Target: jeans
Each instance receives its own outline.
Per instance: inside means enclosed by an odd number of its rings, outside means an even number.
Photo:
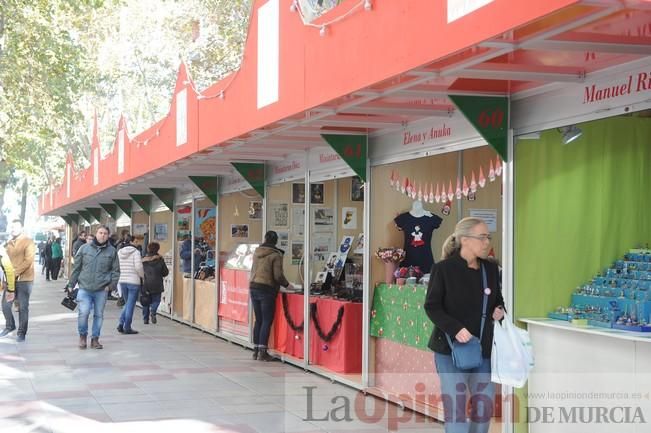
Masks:
[[[152,317],[156,315],[159,306],[161,301],[161,293],[157,293],[155,294],[151,294],[151,305],[142,306],[143,320],[148,321],[151,313]]]
[[[121,287],[122,295],[125,301],[119,320],[119,325],[123,327],[125,331],[130,330],[132,322],[136,301],[137,301],[140,288],[140,285],[136,284],[124,283],[120,283]]]
[[[92,306],[93,310],[93,318],[92,333],[91,337],[98,338],[100,335],[103,319],[104,310],[107,298],[107,291],[103,289],[98,291],[89,291],[80,288],[77,295],[78,309],[78,331],[80,336],[87,336],[88,332],[88,321],[91,309]]]
[[[436,353],[434,355],[436,368],[441,384],[441,398],[444,406],[445,426],[445,433],[488,433],[495,403],[494,398],[494,385],[491,381],[491,362],[489,358],[484,358],[481,366],[471,370],[459,370],[453,365],[452,356]],[[471,410],[469,420],[467,417],[468,396],[470,396]]]
[[[277,292],[265,289],[252,289],[250,291],[250,297],[255,315],[255,322],[253,330],[253,342],[256,347],[267,348],[268,341],[272,324],[274,319],[275,309],[275,304]]]
[[[29,301],[32,290],[33,282],[29,281],[19,282],[16,282],[15,293],[15,299],[19,305],[19,310],[18,315],[19,319],[19,323],[17,335],[21,336],[25,336],[28,329],[29,307]],[[6,291],[4,291],[2,298],[2,309],[5,320],[5,329],[12,330],[16,328],[16,325],[12,310],[13,301],[9,302],[5,302]]]

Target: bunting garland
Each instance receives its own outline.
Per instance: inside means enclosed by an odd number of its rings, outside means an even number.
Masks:
[[[447,189],[445,181],[440,181],[432,182],[405,177],[401,179],[400,174],[397,170],[392,169],[389,180],[390,186],[400,193],[405,195],[410,199],[422,201],[426,203],[442,203],[443,207],[441,211],[444,215],[449,215],[452,207],[452,200],[456,197],[457,201],[465,197],[468,201],[475,201],[478,188],[484,188],[487,183],[482,164],[478,169],[478,175],[476,175],[476,169],[471,169],[470,180],[468,184],[468,176],[465,174],[456,178],[456,189],[453,185],[453,179],[449,179]],[[494,182],[502,173],[502,162],[499,156],[494,160],[488,160],[488,182]]]

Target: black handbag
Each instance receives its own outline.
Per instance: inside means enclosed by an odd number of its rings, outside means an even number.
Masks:
[[[453,342],[447,333],[446,337],[451,348],[451,353],[454,366],[460,370],[470,370],[479,367],[483,363],[481,340],[482,340],[485,321],[488,297],[488,293],[484,291],[481,324],[479,339],[473,336],[468,342],[464,343],[457,341]],[[483,287],[487,289],[487,279],[483,263],[481,267]]]
[[[79,303],[76,302],[76,298],[78,293],[78,289],[72,289],[74,290],[66,289],[68,293],[61,302],[61,306],[62,305],[72,311],[74,311]]]
[[[61,305],[62,305],[72,311],[74,311],[75,310],[77,306],[77,302],[74,300],[68,297],[66,297],[61,301]]]
[[[139,299],[141,305],[143,306],[147,306],[151,304],[152,299],[150,294],[146,292],[141,292]]]
[[[116,304],[119,308],[120,307],[124,306],[126,302],[123,296],[119,296],[121,297],[118,297]]]

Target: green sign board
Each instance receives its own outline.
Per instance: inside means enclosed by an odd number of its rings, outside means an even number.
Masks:
[[[132,209],[132,200],[128,199],[115,199],[114,202],[127,216],[131,217]]]
[[[219,180],[217,176],[189,176],[190,180],[200,189],[213,204],[217,205],[218,199],[218,190]]]
[[[149,194],[129,194],[132,199],[136,202],[147,215],[150,215],[151,211],[152,203],[153,196]]]
[[[79,215],[77,214],[67,214],[68,219],[72,222],[71,223],[79,224]]]
[[[322,138],[330,145],[357,175],[361,178],[363,182],[366,182],[367,150],[368,137],[365,135],[345,135],[321,134]]]
[[[174,210],[175,192],[175,188],[149,188],[165,205],[169,210],[173,212]]]
[[[468,96],[454,95],[449,95],[449,97],[473,126],[480,134],[494,149],[501,157],[505,162],[508,158],[508,135],[509,113],[509,102],[507,97]]]
[[[86,209],[97,222],[100,222],[101,220],[101,208],[86,208]]]
[[[93,219],[89,211],[81,210],[77,211],[77,212],[84,220],[90,224],[93,224]]]
[[[261,163],[231,163],[233,166],[244,178],[259,195],[264,198],[264,191],[266,176],[265,164]]]
[[[100,203],[100,205],[113,219],[117,220],[118,216],[118,208],[116,204],[106,203]]]

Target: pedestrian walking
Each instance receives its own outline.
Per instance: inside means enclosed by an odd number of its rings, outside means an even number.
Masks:
[[[44,248],[44,262],[43,267],[45,271],[46,281],[50,281],[51,267],[52,251],[52,247],[53,239],[49,237]]]
[[[18,328],[16,341],[20,342],[24,341],[28,330],[29,308],[29,302],[32,290],[34,275],[35,245],[31,238],[27,237],[24,233],[23,223],[19,220],[14,220],[11,224],[10,232],[11,238],[7,243],[6,248],[6,252],[9,257],[15,273],[15,298],[18,302],[19,306],[18,317]],[[6,323],[5,329],[1,334],[5,335],[17,328],[12,310],[13,299],[9,302],[5,297],[5,302],[2,303],[2,308]]]
[[[147,245],[147,254],[142,260],[144,273],[143,292],[149,295],[150,301],[147,305],[143,304],[143,320],[144,324],[149,324],[150,318],[152,324],[157,324],[156,314],[161,301],[161,296],[164,290],[163,279],[170,273],[163,258],[158,253],[160,248],[160,244],[156,242],[152,242]]]
[[[103,320],[104,310],[109,286],[118,282],[120,274],[119,262],[115,248],[108,243],[109,231],[108,227],[100,225],[92,242],[82,245],[78,250],[74,258],[74,263],[68,287],[70,290],[79,284],[79,290],[77,295],[78,309],[78,321],[79,349],[87,349],[88,321],[91,309],[93,309],[93,319],[91,339],[91,348],[102,350],[103,346],[99,341]]]
[[[63,253],[61,245],[61,239],[57,237],[51,245],[52,256],[50,263],[50,278],[57,281],[59,274],[63,257]]]
[[[138,298],[141,286],[141,280],[144,276],[142,258],[139,251],[133,244],[133,237],[127,235],[123,240],[123,246],[118,251],[118,256],[120,264],[120,275],[119,282],[122,296],[125,301],[122,312],[120,316],[117,328],[118,332],[125,334],[137,334],[138,332],[131,327],[136,302]]]
[[[76,254],[79,248],[86,243],[86,241],[87,235],[85,231],[80,231],[77,238],[76,239],[73,243],[72,246],[72,256],[73,258]]]

